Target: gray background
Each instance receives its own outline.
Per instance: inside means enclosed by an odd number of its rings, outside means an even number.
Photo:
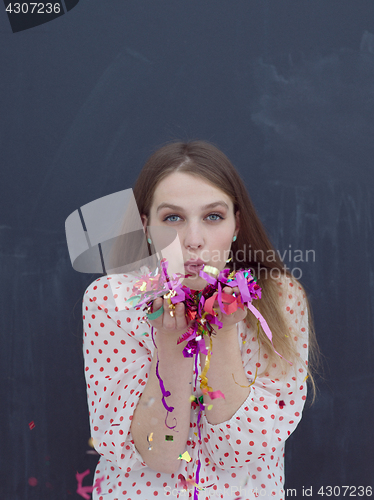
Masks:
[[[0,12],[0,148],[1,182],[0,211],[0,332],[1,338],[0,363],[0,498],[7,500],[79,499],[75,473],[91,469],[83,484],[90,485],[97,457],[87,454],[90,435],[83,368],[81,303],[84,290],[98,275],[79,274],[71,267],[64,230],[66,218],[79,207],[98,198],[131,187],[151,150],[169,139],[207,139],[217,144],[238,168],[275,247],[283,254],[286,249],[315,250],[315,261],[297,263],[284,259],[288,267],[299,267],[314,313],[317,335],[324,357],[324,378],[318,378],[319,393],[315,405],[306,408],[302,421],[286,445],[286,488],[295,488],[302,499],[302,488],[313,488],[313,499],[321,486],[374,486],[373,421],[373,342],[374,278],[372,259],[373,238],[374,34],[374,1],[298,0],[156,0],[82,0],[69,13],[45,24],[13,34],[5,11]],[[27,484],[30,477],[38,479],[37,487]]]

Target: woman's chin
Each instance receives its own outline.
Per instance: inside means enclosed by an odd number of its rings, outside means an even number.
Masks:
[[[187,278],[184,279],[182,283],[184,285],[192,290],[202,290],[206,287],[207,283],[207,281],[197,275],[198,276],[191,276]]]

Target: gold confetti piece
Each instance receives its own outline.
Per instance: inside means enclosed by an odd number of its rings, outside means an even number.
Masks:
[[[209,405],[207,409],[210,410],[213,408],[213,405]]]
[[[247,341],[243,341],[243,344],[247,343],[245,342]]]
[[[92,437],[90,437],[90,439],[88,441],[89,446],[92,448],[94,448],[94,441]]]
[[[306,375],[306,376],[303,381],[304,382],[308,379],[309,375]]]
[[[196,397],[193,395],[191,395],[189,399],[190,399],[190,403],[191,402],[195,401]]]
[[[179,455],[178,459],[183,459],[187,461],[188,462],[190,462],[192,459],[189,454],[187,450],[186,452],[185,452],[181,455]]]
[[[153,431],[147,438],[148,441],[152,441],[153,439]]]
[[[194,432],[194,433],[197,438],[198,434]]]
[[[205,265],[203,269],[203,272],[208,273],[215,275],[215,276],[219,274],[220,270],[212,266]]]

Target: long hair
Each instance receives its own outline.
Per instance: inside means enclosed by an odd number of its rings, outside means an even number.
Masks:
[[[164,145],[153,152],[146,162],[140,173],[133,190],[139,213],[149,218],[155,189],[162,180],[173,172],[181,172],[203,178],[228,195],[234,204],[234,215],[239,209],[240,227],[236,241],[232,243],[231,254],[232,259],[227,265],[232,271],[241,268],[250,268],[262,290],[262,298],[252,302],[266,320],[272,332],[274,348],[287,360],[293,363],[295,370],[300,360],[288,334],[288,327],[280,311],[279,290],[274,275],[286,274],[302,291],[305,295],[308,310],[309,332],[309,347],[308,366],[302,366],[308,372],[308,380],[313,390],[313,402],[315,397],[316,387],[313,375],[313,367],[317,367],[319,360],[319,350],[315,334],[313,318],[307,294],[299,281],[291,275],[271,243],[251,201],[242,179],[235,168],[223,152],[210,142],[198,140],[185,142],[175,140]],[[259,340],[269,348],[269,364],[277,358],[269,339],[260,326]],[[245,321],[247,325],[256,328],[257,321],[252,312],[248,311]],[[283,360],[278,359],[285,370],[289,368]],[[149,255],[153,255],[151,246],[147,242]],[[249,242],[252,251],[247,253]],[[270,253],[272,260],[266,258]]]

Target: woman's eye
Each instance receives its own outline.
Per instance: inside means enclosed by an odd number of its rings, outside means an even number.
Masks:
[[[225,218],[221,216],[223,215],[217,214],[211,214],[207,216],[207,218],[212,217],[216,217],[213,219],[209,219],[212,221],[216,221],[222,219],[222,220]],[[167,215],[169,216],[165,217],[164,222],[166,221],[173,222],[177,222],[175,219],[171,221],[172,217],[176,217],[180,219],[179,215]]]
[[[215,221],[218,220],[223,219],[223,217],[221,215],[217,214],[211,214],[207,217],[217,217],[211,220]]]
[[[171,220],[170,219],[174,217],[176,218],[180,217],[176,215],[169,215],[171,216],[167,216],[164,220],[164,221],[168,221],[169,219],[170,221],[171,222],[175,222],[175,220]]]

